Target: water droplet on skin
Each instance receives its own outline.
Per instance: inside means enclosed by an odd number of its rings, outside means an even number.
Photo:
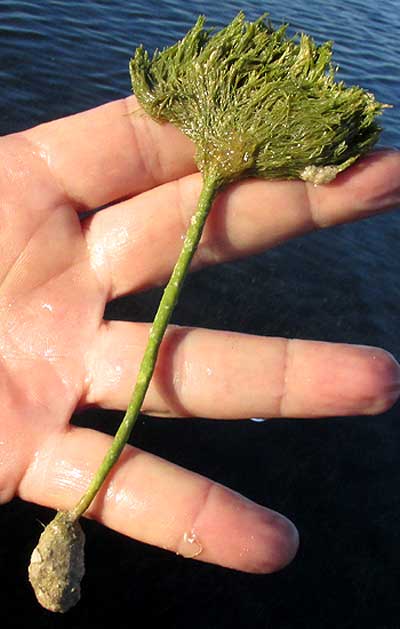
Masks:
[[[203,550],[203,546],[200,541],[194,529],[189,532],[184,532],[183,536],[176,553],[178,555],[180,555],[186,558],[194,558],[200,555]]]

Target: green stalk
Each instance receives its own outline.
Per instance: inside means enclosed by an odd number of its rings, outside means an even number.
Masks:
[[[331,44],[327,42],[319,46],[307,35],[287,38],[285,25],[275,31],[263,16],[254,22],[247,22],[241,11],[233,21],[218,33],[204,28],[205,18],[201,16],[183,39],[161,51],[157,49],[151,58],[142,46],[136,49],[130,68],[133,90],[140,105],[149,116],[161,123],[170,122],[191,139],[196,147],[195,163],[203,176],[203,188],[179,257],[156,313],[129,406],[108,452],[84,495],[72,511],[58,513],[43,532],[31,558],[29,577],[39,602],[49,610],[64,612],[77,602],[84,568],[83,555],[84,536],[78,519],[90,505],[128,440],[139,413],[155,368],[158,351],[201,236],[206,219],[218,190],[225,184],[249,177],[268,179],[299,179],[325,185],[372,147],[381,131],[375,120],[386,106],[377,102],[372,94],[356,86],[350,88],[335,80],[335,69],[331,62]]]
[[[150,331],[148,341],[139,370],[136,383],[127,410],[110,447],[87,490],[75,507],[70,513],[73,520],[77,520],[87,509],[100,489],[105,479],[118,459],[129,438],[138,416],[155,368],[159,348],[174,309],[178,300],[189,267],[200,240],[205,222],[215,197],[221,186],[221,181],[219,177],[210,175],[204,178],[203,187],[200,195],[196,212],[192,218],[184,240],[183,246],[170,278],[162,297]]]

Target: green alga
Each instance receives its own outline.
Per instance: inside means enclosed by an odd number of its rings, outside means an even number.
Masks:
[[[335,70],[331,62],[331,41],[319,46],[307,34],[288,39],[285,25],[276,30],[262,17],[252,24],[246,21],[242,12],[227,27],[215,34],[204,28],[205,17],[199,17],[196,24],[181,41],[161,52],[156,51],[152,58],[139,46],[129,66],[135,93],[143,109],[156,120],[170,122],[180,128],[196,145],[196,164],[205,177],[215,174],[225,183],[244,177],[313,179],[314,169],[329,167],[329,180],[346,168],[375,143],[380,132],[375,120],[382,108],[372,94],[358,87],[346,87],[343,82],[335,82]]]
[[[159,122],[169,121],[183,131],[196,145],[196,164],[203,175],[203,186],[197,209],[192,218],[179,256],[156,313],[129,406],[110,448],[84,496],[71,512],[59,514],[47,527],[32,557],[30,577],[40,602],[54,611],[66,611],[79,598],[79,583],[83,573],[83,538],[77,525],[79,517],[86,511],[127,442],[141,407],[154,370],[160,345],[179,295],[215,196],[222,187],[238,179],[253,177],[308,180],[316,184],[329,182],[373,146],[380,132],[376,118],[384,106],[378,103],[372,94],[358,87],[348,87],[335,80],[335,70],[331,63],[331,43],[319,46],[307,35],[288,38],[285,25],[275,31],[264,16],[252,23],[246,22],[242,12],[227,27],[216,33],[204,28],[205,18],[201,17],[183,39],[172,46],[151,56],[140,46],[129,64],[133,89],[144,111]]]

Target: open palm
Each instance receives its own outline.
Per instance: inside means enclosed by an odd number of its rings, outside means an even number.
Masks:
[[[0,140],[0,274],[0,388],[2,412],[0,423],[0,501],[5,502],[16,496],[61,510],[73,507],[83,493],[109,445],[110,436],[69,425],[74,409],[87,405],[125,409],[149,332],[147,324],[103,321],[105,305],[110,299],[166,281],[175,260],[202,184],[193,164],[193,145],[170,125],[159,126],[138,111],[134,97]],[[169,416],[205,416],[219,418],[323,416],[382,412],[398,398],[399,366],[384,350],[343,345],[257,337],[233,333],[171,327],[161,348],[155,376],[145,400],[144,412]],[[242,570],[265,572],[277,570],[293,558],[298,544],[296,528],[281,515],[253,503],[213,482],[129,446],[88,513],[107,525],[130,536],[190,556]],[[256,252],[314,228],[352,220],[392,207],[399,201],[400,156],[392,151],[369,156],[328,186],[313,187],[300,182],[243,181],[219,196],[193,263],[198,267]],[[87,216],[87,211],[105,206],[103,210]]]

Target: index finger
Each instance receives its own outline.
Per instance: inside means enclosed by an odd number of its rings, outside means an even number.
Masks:
[[[51,175],[65,193],[66,199],[78,209],[94,209],[133,195],[196,171],[194,160],[194,147],[191,141],[169,123],[161,124],[154,121],[141,110],[135,97],[131,96],[84,112],[37,126],[20,134],[33,145],[32,158],[46,161]]]

